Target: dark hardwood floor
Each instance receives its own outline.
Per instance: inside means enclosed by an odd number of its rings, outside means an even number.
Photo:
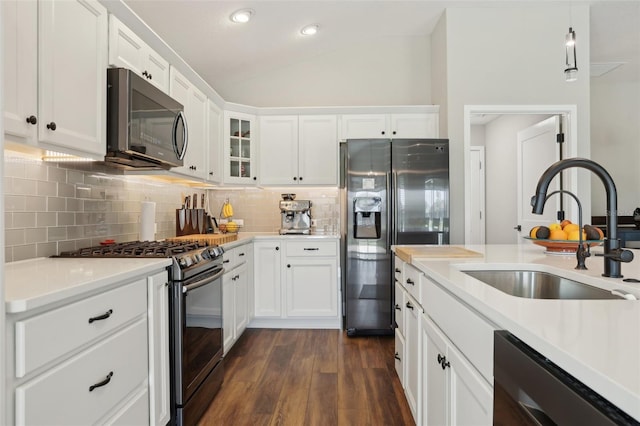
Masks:
[[[394,337],[348,337],[341,330],[297,330],[247,329],[225,359],[225,378],[222,388],[201,420],[201,425],[414,425],[413,420],[400,383],[394,368]]]

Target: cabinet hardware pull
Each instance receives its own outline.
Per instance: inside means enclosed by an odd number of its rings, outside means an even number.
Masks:
[[[384,135],[385,135],[385,131],[381,131],[381,134]]]
[[[114,310],[110,309],[108,311],[101,315],[95,317],[89,318],[88,322],[91,324],[92,323],[95,321],[104,320],[108,318],[112,315],[113,311]]]
[[[142,75],[146,77],[150,76],[149,75],[147,71],[146,70],[142,72]]]
[[[111,371],[106,377],[103,381],[100,382],[90,386],[89,389],[90,392],[99,387],[101,387],[107,385],[110,381],[114,373]]]
[[[297,177],[293,177],[293,180],[296,181],[297,179]]]
[[[209,172],[209,175],[212,176],[215,174],[213,172]]]
[[[397,304],[395,304],[395,309],[399,311],[401,311],[401,307]]]
[[[231,261],[227,259],[228,260],[223,260],[223,265],[224,263],[228,263]]]
[[[55,131],[57,127],[55,122],[52,122],[46,125],[47,129],[50,129],[51,131]]]
[[[245,253],[239,253],[239,257],[241,257],[245,256]]]
[[[438,354],[437,357],[438,364],[441,364],[444,359],[444,357],[440,354]]]
[[[299,180],[302,181],[303,179],[303,177],[299,177]]]
[[[398,132],[394,131],[392,133],[393,135],[397,135],[395,134]]]
[[[279,247],[275,247],[276,252],[278,249],[279,251]]]
[[[411,285],[415,285],[414,281],[408,278],[407,280],[406,278],[406,283]]]
[[[414,308],[413,304],[412,306],[410,302],[407,302],[406,305],[406,307],[413,310]]]
[[[401,273],[401,270],[399,268],[395,268],[395,272],[397,273]]]
[[[442,368],[444,371],[447,367],[451,366],[450,365],[449,361],[446,361],[446,356],[444,359],[443,357]]]
[[[256,179],[257,181],[257,177],[253,177],[254,182]]]
[[[318,248],[303,248],[304,251],[317,251],[320,249]]]
[[[26,122],[33,125],[37,124],[37,118],[33,115],[30,116],[26,118]]]
[[[400,359],[398,352],[395,352],[394,357],[396,359],[400,361],[401,361],[401,357]]]
[[[241,276],[237,275],[234,277],[236,280],[240,278],[240,277]]]
[[[287,264],[287,268],[291,268],[291,265],[289,264]]]

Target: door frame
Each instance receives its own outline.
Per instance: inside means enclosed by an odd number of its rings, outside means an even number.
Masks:
[[[486,245],[486,224],[485,185],[486,181],[485,170],[485,146],[470,146],[468,153],[475,151],[478,151],[481,171],[480,173],[481,177],[480,182],[478,182],[478,188],[479,192],[478,197],[479,201],[480,213],[480,217],[473,218],[472,212],[469,212],[470,220],[470,225],[474,222],[478,224],[480,240],[479,244]],[[470,238],[471,226],[469,226],[469,238],[465,235],[465,241],[468,245],[470,242]],[[470,190],[469,193],[470,199],[475,196]],[[470,167],[465,169],[465,171],[472,169]]]
[[[465,205],[469,205],[471,198],[471,177],[468,171],[470,166],[471,130],[471,116],[474,114],[514,114],[518,115],[525,114],[557,115],[561,115],[566,118],[565,137],[565,152],[568,157],[576,157],[578,149],[577,144],[577,105],[464,105],[464,142],[463,148],[464,158],[464,187]],[[569,177],[567,184],[568,190],[577,194],[577,168],[567,170]],[[465,244],[470,240],[471,219],[471,212],[465,208]],[[584,205],[590,205],[590,200],[582,200]]]

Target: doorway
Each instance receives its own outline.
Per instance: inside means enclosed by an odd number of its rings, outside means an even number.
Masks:
[[[576,157],[577,149],[574,136],[577,131],[576,106],[465,106],[465,137],[464,141],[465,183],[465,235],[465,244],[518,244],[529,232],[529,224],[523,222],[523,216],[527,217],[526,202],[533,194],[535,187],[528,189],[532,181],[537,183],[537,175],[556,159],[558,148],[552,143],[546,142],[545,152],[529,160],[532,150],[522,150],[522,140],[518,141],[518,132],[522,132],[526,141],[532,132],[537,135],[536,129],[543,126],[541,122],[553,116],[562,116],[564,138],[563,157]],[[575,193],[578,184],[575,169],[566,172],[563,187]],[[481,145],[485,154],[484,173],[479,175],[475,171],[476,153]],[[556,206],[549,205],[545,210],[545,216],[533,218],[541,223],[548,222],[548,216],[555,217]],[[563,207],[569,218],[573,218],[577,209],[566,200]],[[486,206],[482,216],[475,211],[480,199]],[[526,186],[523,190],[522,164],[535,166],[523,168],[530,176],[524,178]],[[483,186],[474,181],[479,176],[485,179]],[[549,199],[549,203],[558,204],[558,200]],[[477,192],[484,187],[484,197]],[[583,204],[588,204],[591,200],[581,200]],[[539,143],[539,139],[532,139],[535,143]],[[479,124],[486,128],[478,128]]]

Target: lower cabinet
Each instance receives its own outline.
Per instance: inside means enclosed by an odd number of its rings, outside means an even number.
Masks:
[[[340,328],[341,320],[339,305],[340,296],[338,281],[338,240],[321,240],[310,238],[289,236],[271,240],[259,240],[254,242],[254,264],[255,316],[251,322],[251,327],[267,327]]]
[[[233,345],[240,337],[246,328],[249,320],[249,309],[248,286],[249,281],[248,272],[248,262],[250,245],[245,245],[231,249],[224,254],[224,262],[230,262],[225,264],[225,273],[222,280],[223,304],[223,353],[226,355]]]
[[[150,424],[155,425],[164,425],[168,423],[171,415],[170,396],[169,312],[169,300],[168,273],[164,271],[147,278],[148,306],[149,362],[149,402]],[[136,411],[132,409],[130,414]],[[129,424],[136,424],[134,421]],[[138,407],[138,403],[133,407]]]
[[[422,403],[423,407],[422,424],[429,425],[492,425],[493,395],[493,389],[476,370],[428,317],[422,316],[422,350],[424,355],[422,359]]]

